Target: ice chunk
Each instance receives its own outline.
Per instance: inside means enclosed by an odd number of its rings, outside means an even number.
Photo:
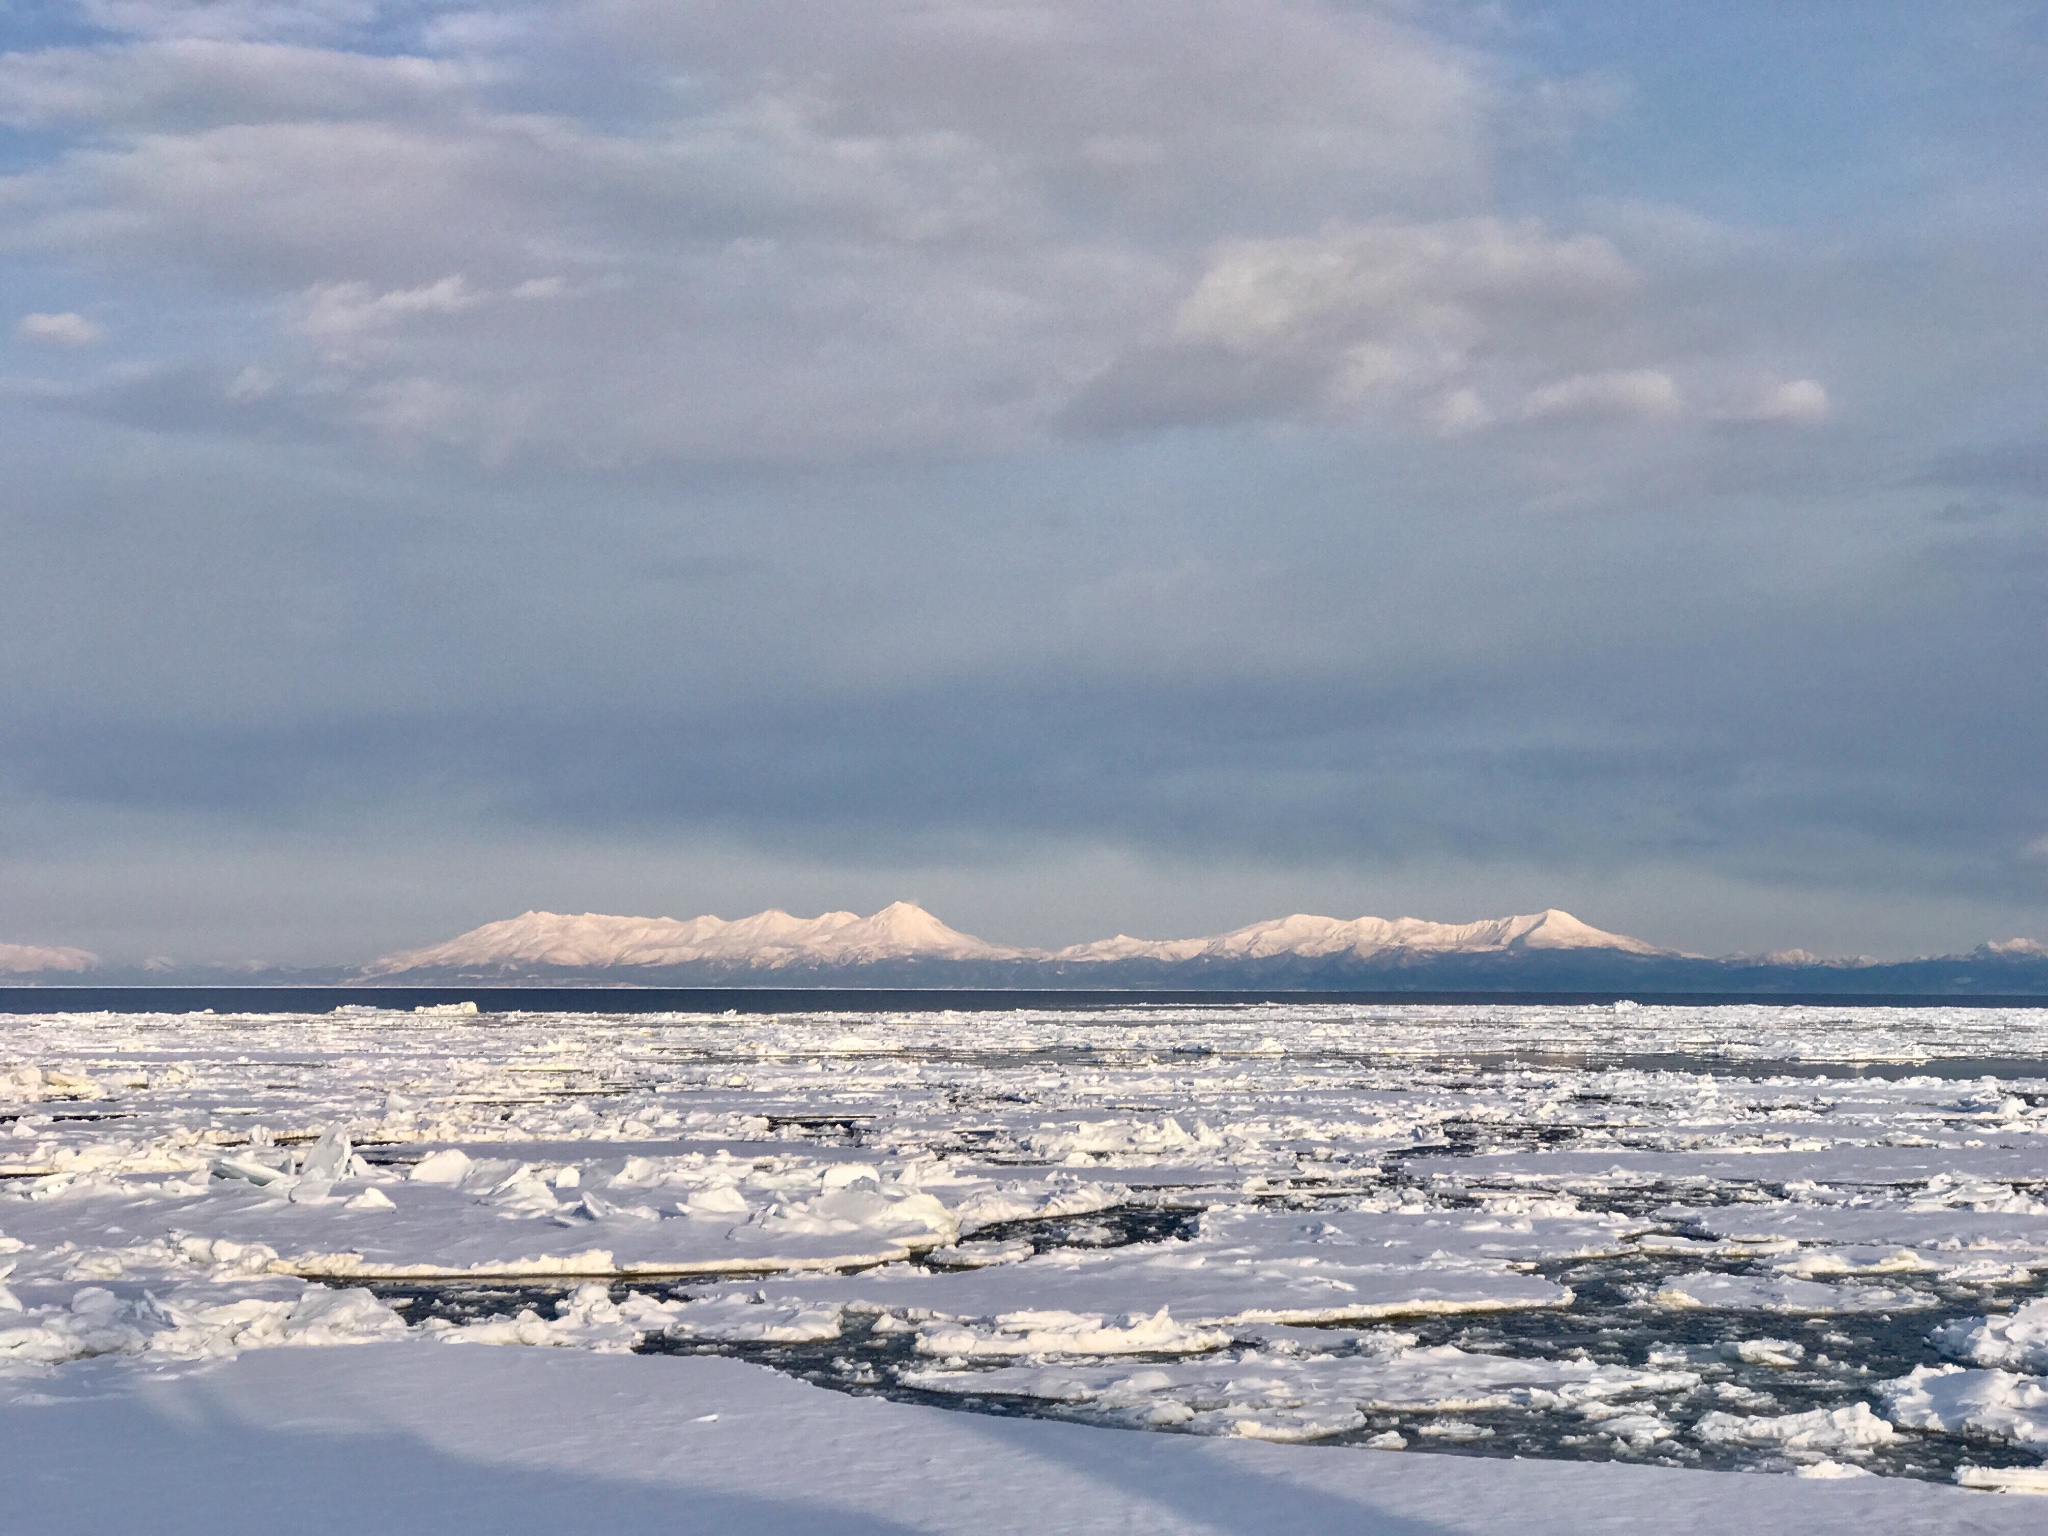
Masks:
[[[28,1064],[0,1069],[0,1100],[36,1100],[49,1098],[90,1099],[103,1097],[106,1091],[99,1082],[81,1072],[67,1072]]]
[[[1069,1174],[1055,1174],[1042,1184],[1014,1181],[992,1190],[982,1190],[961,1203],[956,1212],[961,1232],[968,1233],[1001,1222],[1050,1219],[1065,1216],[1093,1214],[1128,1201],[1132,1192],[1124,1185],[1085,1179]]]
[[[1965,1465],[1958,1468],[1954,1475],[1955,1482],[1964,1487],[1987,1491],[2016,1494],[2048,1495],[2048,1467],[2022,1468],[1991,1468]]]
[[[1808,1249],[1772,1265],[1774,1272],[1800,1279],[1810,1279],[1880,1274],[1937,1273],[1949,1267],[1937,1259],[1908,1248],[1893,1247],[1873,1251],[1850,1248],[1830,1248]]]
[[[23,1312],[18,1323],[0,1329],[0,1366],[12,1363],[52,1364],[68,1360],[107,1354],[140,1352],[147,1346],[148,1334],[139,1322],[136,1305],[124,1305],[108,1290],[89,1286],[75,1293],[68,1308],[49,1307]],[[146,1321],[160,1327],[169,1322],[152,1302],[147,1309]]]
[[[665,1331],[676,1337],[743,1342],[812,1343],[840,1337],[843,1330],[843,1310],[840,1306],[769,1302],[755,1292],[749,1295],[698,1298],[682,1303],[670,1315]]]
[[[1231,1342],[1228,1332],[1186,1326],[1173,1321],[1166,1306],[1150,1316],[1130,1314],[1119,1323],[1109,1323],[1102,1315],[1057,1311],[1022,1311],[1000,1315],[988,1326],[936,1322],[919,1330],[915,1346],[921,1353],[952,1357],[1003,1357],[1045,1355],[1107,1355],[1137,1353],[1192,1353],[1217,1349]]]
[[[1722,1345],[1721,1352],[1727,1358],[1747,1364],[1759,1364],[1776,1368],[1791,1368],[1803,1362],[1806,1356],[1806,1349],[1797,1343],[1777,1339],[1765,1338],[1738,1341]]]
[[[745,1195],[732,1183],[720,1183],[694,1191],[678,1208],[685,1214],[696,1219],[743,1219],[750,1214],[751,1207]]]
[[[270,1343],[321,1346],[396,1338],[406,1334],[405,1322],[389,1307],[365,1289],[338,1290],[315,1286],[309,1287],[276,1323],[274,1337],[266,1330],[253,1330],[239,1337],[239,1347],[258,1347]]]
[[[945,1270],[971,1270],[1021,1262],[1032,1257],[1035,1250],[1030,1241],[1014,1240],[1007,1242],[964,1242],[951,1247],[936,1249],[926,1255],[925,1262],[929,1267]]]
[[[1433,1421],[1420,1427],[1417,1432],[1420,1436],[1460,1443],[1492,1438],[1494,1433],[1492,1429],[1465,1421],[1449,1419]]]
[[[472,1160],[460,1149],[450,1147],[430,1154],[415,1164],[410,1173],[411,1180],[423,1183],[453,1186],[460,1185],[472,1170]]]
[[[447,1342],[538,1347],[573,1347],[613,1353],[630,1351],[647,1333],[662,1330],[680,1304],[656,1301],[631,1291],[622,1302],[613,1303],[607,1285],[587,1281],[556,1304],[556,1318],[544,1319],[533,1309],[523,1309],[514,1316],[475,1322],[442,1333]]]
[[[1869,1404],[1860,1402],[1836,1410],[1820,1409],[1778,1416],[1745,1417],[1722,1412],[1709,1412],[1694,1425],[1693,1434],[1703,1441],[1791,1452],[1853,1452],[1887,1442],[1896,1434],[1892,1423],[1874,1413]]]
[[[1932,1341],[1945,1356],[1983,1366],[1995,1366],[2036,1373],[2048,1373],[2048,1299],[2038,1299],[2022,1305],[2007,1316],[1986,1316],[1946,1323],[1933,1330]]]
[[[261,1187],[266,1187],[289,1179],[289,1175],[282,1169],[262,1162],[251,1156],[222,1155],[212,1159],[208,1166],[212,1176],[219,1179],[243,1181]]]
[[[1910,1375],[1882,1383],[1876,1390],[1890,1420],[1901,1427],[1951,1433],[1977,1433],[2048,1450],[2048,1382],[1996,1369],[1971,1369],[1947,1365],[1917,1367]]]
[[[323,1181],[330,1184],[350,1175],[354,1149],[345,1126],[331,1125],[324,1131],[309,1150],[300,1169],[300,1178],[309,1181]]]
[[[937,1198],[925,1192],[895,1184],[880,1187],[866,1183],[850,1185],[811,1200],[774,1207],[761,1217],[758,1225],[767,1232],[800,1235],[841,1236],[857,1232],[923,1239],[928,1246],[946,1245],[958,1239],[958,1222]]]
[[[1937,1304],[1935,1297],[1922,1292],[1858,1284],[1831,1284],[1790,1278],[1701,1272],[1678,1276],[1664,1282],[1651,1300],[1663,1306],[1821,1314],[1885,1312],[1928,1308]]]
[[[597,1222],[620,1220],[657,1222],[662,1219],[661,1213],[653,1207],[643,1204],[620,1206],[605,1200],[594,1192],[585,1192],[578,1203],[563,1215],[563,1219],[578,1219]],[[547,1196],[549,1207],[553,1208],[555,1204],[551,1191]]]
[[[843,1317],[838,1307],[804,1307],[763,1302],[757,1295],[662,1301],[629,1291],[623,1300],[613,1303],[606,1285],[590,1281],[557,1304],[555,1319],[545,1319],[529,1308],[508,1319],[491,1319],[448,1330],[442,1335],[450,1342],[581,1348],[605,1352],[627,1352],[652,1333],[677,1337],[740,1342],[809,1343],[840,1337]]]
[[[0,1361],[23,1360],[47,1364],[105,1354],[147,1354],[189,1359],[226,1357],[251,1348],[336,1345],[404,1337],[407,1330],[403,1319],[367,1291],[304,1287],[294,1299],[242,1298],[222,1303],[200,1294],[177,1293],[161,1301],[151,1295],[125,1302],[103,1288],[87,1287],[74,1294],[68,1309],[46,1308],[25,1316],[21,1326],[0,1331]]]

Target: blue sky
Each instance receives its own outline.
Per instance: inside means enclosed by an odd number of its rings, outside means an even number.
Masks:
[[[2047,927],[2048,281],[2047,6],[1774,4],[661,4],[611,0],[541,6],[93,2],[0,9],[0,940],[84,945],[109,957],[347,962],[534,906],[683,914],[924,902],[958,925],[1012,943],[1211,931],[1288,910],[1464,918],[1546,906],[1694,951],[1938,952]]]

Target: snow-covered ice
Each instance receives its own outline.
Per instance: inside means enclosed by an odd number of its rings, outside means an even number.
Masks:
[[[1173,1005],[977,1013],[610,1016],[348,1009],[320,1016],[38,1016],[0,1020],[0,1383],[10,1432],[89,1382],[121,1399],[161,1373],[288,1355],[333,1383],[369,1370],[451,1381],[504,1354],[674,1377],[734,1355],[846,1404],[887,1396],[908,1424],[1048,1420],[1028,1432],[1330,1442],[1339,1462],[1539,1459],[1699,1468],[1795,1471],[1830,1497],[1884,1475],[2025,1492],[2048,1449],[2048,1011]]]
[[[1892,1421],[1902,1427],[1954,1433],[1974,1433],[2048,1451],[2048,1381],[1996,1369],[1976,1370],[1946,1365],[1918,1367],[1907,1377],[1881,1384],[1877,1390]]]
[[[348,1351],[261,1350],[210,1368],[139,1374],[122,1362],[88,1361],[22,1395],[20,1383],[0,1382],[0,1441],[6,1448],[5,1518],[27,1532],[149,1531],[154,1536],[215,1536],[226,1530],[288,1531],[303,1536],[550,1536],[596,1530],[612,1536],[798,1536],[902,1536],[905,1532],[1182,1536],[1283,1531],[1292,1536],[1557,1536],[1655,1531],[1741,1531],[1751,1536],[2029,1536],[2041,1527],[2039,1502],[1890,1479],[1724,1476],[1646,1466],[1416,1454],[1391,1454],[1166,1433],[1125,1433],[1033,1419],[958,1413],[819,1390],[749,1363],[715,1358],[631,1358],[571,1349],[434,1349],[390,1343]]]

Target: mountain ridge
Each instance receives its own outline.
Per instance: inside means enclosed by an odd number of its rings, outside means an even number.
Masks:
[[[589,968],[723,964],[753,969],[781,969],[795,963],[854,965],[921,955],[958,960],[1022,959],[1036,953],[994,945],[951,928],[916,904],[898,901],[867,918],[841,910],[804,920],[776,908],[733,921],[707,915],[688,920],[529,911],[516,918],[486,924],[438,945],[381,957],[361,969],[365,977],[385,977],[451,966],[532,965]]]
[[[1124,935],[1051,949],[999,945],[952,928],[914,902],[896,902],[869,916],[839,910],[806,919],[775,908],[738,919],[646,917],[530,911],[480,926],[437,944],[387,954],[360,966],[286,967],[253,962],[191,966],[157,957],[138,968],[103,964],[85,950],[0,944],[0,983],[32,987],[205,985],[372,988],[383,986],[989,990],[1570,993],[1743,995],[2048,996],[2048,944],[2026,939],[1988,942],[1967,953],[1887,962],[1865,956],[1828,958],[1795,949],[1715,958],[1683,953],[1592,926],[1558,908],[1466,923],[1440,923],[1409,917],[1344,919],[1297,913],[1198,938],[1155,940]]]
[[[1085,967],[1138,962],[1176,964],[1349,956],[1504,953],[1519,950],[1603,950],[1642,955],[1675,954],[1641,940],[1599,930],[1558,909],[1463,924],[1442,924],[1414,918],[1341,920],[1304,913],[1256,923],[1226,933],[1184,940],[1141,940],[1124,935],[1049,951],[997,945],[950,927],[915,903],[898,901],[865,919],[851,912],[830,912],[808,920],[774,909],[733,921],[708,915],[688,920],[532,911],[474,929],[438,945],[380,957],[360,969],[364,979],[395,979],[422,972],[571,969],[579,971],[702,966],[754,971],[865,966],[887,961],[1003,962]]]
[[[0,976],[30,975],[51,972],[78,973],[90,971],[100,964],[99,957],[91,952],[76,947],[0,943]]]

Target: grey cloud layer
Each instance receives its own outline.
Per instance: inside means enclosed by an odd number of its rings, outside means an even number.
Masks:
[[[400,814],[459,838],[698,836],[870,869],[1021,858],[1052,843],[1276,869],[1519,862],[1567,883],[1585,869],[1691,871],[1712,890],[1890,891],[1936,918],[1953,899],[2033,931],[2048,883],[2039,648],[2048,539],[2037,234],[2023,209],[1973,227],[1880,206],[1855,223],[1738,227],[1591,177],[1584,144],[1641,130],[1630,89],[1542,73],[1514,52],[1541,10],[1287,3],[582,4],[477,8],[98,0],[55,38],[0,55],[0,262],[24,300],[0,331],[0,447],[13,467],[0,572],[0,812],[62,850],[67,816],[327,835]]]
[[[212,401],[226,431],[257,394],[280,391],[306,413],[384,437],[451,444],[496,460],[525,454],[597,463],[1012,450],[1055,432],[1278,416],[1409,414],[1446,431],[1561,410],[1663,415],[1679,408],[1657,340],[1628,301],[1640,282],[1606,238],[1483,215],[1492,158],[1542,101],[1387,12],[1259,3],[1205,6],[1198,27],[1177,6],[841,6],[593,6],[509,13],[495,29],[458,14],[412,30],[409,53],[267,39],[270,11],[121,7],[101,14],[145,34],[103,46],[11,55],[0,66],[0,119],[85,135],[73,150],[6,183],[15,248],[102,266],[123,281],[176,279],[274,306],[273,344]]]

